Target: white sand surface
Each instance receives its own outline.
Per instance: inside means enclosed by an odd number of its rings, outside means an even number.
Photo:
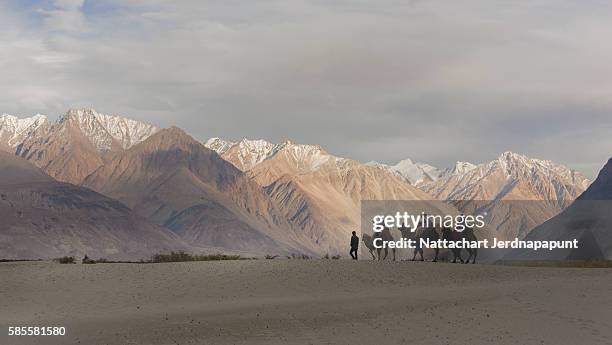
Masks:
[[[350,261],[346,260],[259,260],[253,261],[197,262],[192,263],[64,265],[45,263],[0,263],[0,344],[322,344],[612,344],[612,269],[534,268],[434,263]],[[7,326],[65,326],[68,335],[51,337],[7,337]]]

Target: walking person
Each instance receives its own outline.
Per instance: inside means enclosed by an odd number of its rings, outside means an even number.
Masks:
[[[358,258],[358,251],[359,241],[359,237],[357,236],[355,231],[352,231],[352,235],[350,245],[351,247],[350,254],[353,260],[357,260]]]

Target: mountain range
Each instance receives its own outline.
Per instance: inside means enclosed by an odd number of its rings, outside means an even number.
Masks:
[[[321,252],[343,252],[352,231],[360,229],[360,200],[432,200],[430,196],[406,182],[399,176],[388,171],[367,165],[354,160],[333,156],[317,145],[296,144],[289,141],[278,144],[273,144],[263,140],[245,140],[235,143],[216,138],[207,141],[206,146],[217,151],[221,157],[245,172],[248,176],[259,184],[293,226],[299,228],[319,247]]]
[[[9,146],[15,149],[16,154],[32,162],[57,180],[80,185],[84,178],[113,157],[117,153],[129,148],[147,138],[158,130],[155,126],[118,116],[101,114],[92,109],[71,109],[52,124],[44,117],[37,117],[21,120],[22,124],[35,123],[27,127],[27,135],[19,134],[25,131],[18,132],[19,126],[14,130],[8,126],[2,131],[7,132],[6,136],[14,139],[8,142]]]
[[[261,187],[242,172],[178,128],[162,129],[142,142],[116,155],[84,180],[83,185],[120,201],[155,223],[170,229],[193,245],[210,246],[261,253],[275,252],[279,249],[287,251],[312,253],[316,250],[295,230],[287,222]]]
[[[118,238],[120,232],[129,231],[117,219],[138,219],[138,228],[129,234],[155,233],[152,239],[168,238],[168,248],[181,248],[194,251],[203,250],[235,251],[256,254],[344,254],[351,232],[360,228],[361,200],[444,200],[464,213],[487,212],[491,226],[504,238],[523,237],[534,227],[556,215],[565,208],[588,187],[589,181],[582,175],[559,164],[507,152],[493,161],[480,164],[458,162],[453,168],[443,169],[406,159],[392,165],[373,162],[365,163],[332,155],[320,146],[299,144],[288,141],[277,144],[261,139],[230,141],[215,137],[202,143],[175,127],[165,129],[117,115],[104,115],[90,108],[70,110],[52,122],[42,115],[21,119],[8,115],[0,117],[0,149],[7,152],[4,157],[15,155],[14,160],[3,159],[2,164],[8,166],[27,164],[33,179],[5,185],[14,193],[44,194],[42,190],[31,191],[41,175],[54,194],[65,191],[59,199],[73,199],[72,206],[84,202],[78,195],[88,195],[92,203],[112,203],[113,216],[95,216],[96,224],[87,221],[89,215],[77,216],[83,209],[71,207],[71,227],[85,229],[82,234],[90,240],[96,237],[88,234],[96,227],[115,231],[108,238]],[[40,236],[56,237],[67,242],[50,248],[36,247],[46,257],[62,252],[58,248],[66,248],[66,252],[90,252],[103,255],[123,252],[146,256],[164,248],[158,240],[141,250],[119,247],[116,241],[96,248],[73,231],[68,240],[62,232],[55,231]],[[24,229],[24,224],[0,229],[5,244],[20,236],[14,229]],[[7,246],[0,248],[0,256],[25,256]],[[0,177],[9,181],[15,170],[0,168]],[[49,225],[40,221],[28,231],[44,232]],[[507,205],[533,200],[536,206]],[[20,211],[31,219],[38,218],[30,211]],[[62,212],[60,206],[52,212]]]
[[[499,239],[522,238],[533,228],[554,216],[571,204],[589,185],[590,181],[583,175],[562,165],[546,160],[535,159],[511,152],[504,152],[495,160],[477,165],[461,162],[434,181],[420,185],[420,188],[436,198],[448,201],[467,214],[475,214],[486,213],[486,224],[496,230]]]
[[[352,160],[335,157],[316,145],[300,145],[289,142],[275,144],[262,140],[243,140],[234,142],[212,137],[205,145],[216,151],[226,160],[245,172],[263,186],[274,199],[279,200],[280,210],[294,204],[293,210],[285,213],[291,219],[299,219],[308,229],[335,228],[348,230],[356,224],[346,221],[343,216],[350,215],[349,219],[357,219],[359,200],[445,200],[467,214],[484,214],[488,228],[500,240],[522,238],[533,228],[554,216],[565,208],[587,188],[590,182],[585,176],[562,165],[550,161],[531,158],[511,152],[505,152],[493,161],[480,164],[458,161],[453,168],[439,169],[425,163],[415,163],[408,158],[394,165],[371,162],[364,164]],[[379,193],[337,193],[339,179],[329,176],[346,174],[350,171],[357,172],[350,181],[363,181],[366,186],[379,188]],[[391,193],[404,189],[408,185],[414,187],[409,192]],[[414,189],[420,189],[428,194],[416,194]],[[394,181],[382,187],[380,181]],[[339,243],[346,239],[338,238]]]

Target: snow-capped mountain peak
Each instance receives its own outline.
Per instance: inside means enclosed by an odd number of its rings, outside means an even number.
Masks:
[[[294,161],[298,168],[302,170],[308,170],[312,171],[317,169],[333,157],[324,150],[319,145],[295,144],[289,141],[284,142],[286,143],[280,144],[277,151],[283,152],[289,158]]]
[[[478,166],[475,164],[473,164],[469,162],[461,161],[457,161],[454,167],[446,170],[445,174],[458,175],[464,174],[476,168]]]
[[[16,147],[14,153],[30,161],[58,180],[78,184],[82,182],[85,177],[98,168],[104,163],[104,155],[108,152],[119,152],[143,141],[157,131],[156,127],[142,122],[114,115],[105,115],[91,108],[83,108],[81,109],[71,109],[61,116],[52,124],[41,126],[22,139]]]
[[[506,171],[508,176],[516,177],[517,175],[532,176],[558,177],[569,183],[578,187],[581,189],[585,189],[590,185],[590,181],[582,174],[561,164],[548,160],[530,158],[524,155],[508,151],[503,153],[498,157],[497,161]]]
[[[591,183],[585,176],[560,164],[547,160],[536,159],[508,151],[502,154],[492,161],[476,165],[464,162],[459,162],[436,182],[423,186],[424,190],[440,198],[450,200],[470,200],[474,199],[487,200],[493,200],[515,193],[517,198],[523,198],[531,200],[549,200],[570,201],[577,197]],[[518,189],[519,184],[522,189]]]
[[[112,150],[114,142],[119,144],[122,149],[127,149],[143,141],[153,134],[158,131],[158,127],[142,122],[115,115],[109,115],[98,113],[94,108],[82,108],[80,109],[71,109],[64,115],[58,119],[57,123],[60,124],[70,123],[75,125],[95,147],[98,151],[103,152]]]
[[[209,139],[204,143],[204,146],[216,152],[220,155],[224,154],[226,151],[236,144],[236,142],[227,141],[218,137],[214,137]]]
[[[430,182],[435,181],[442,175],[442,171],[437,168],[425,163],[414,162],[410,159],[405,159],[392,166],[373,161],[365,164],[368,165],[378,167],[389,171],[400,177],[404,180],[413,185],[417,185]]]
[[[19,118],[19,117],[7,114],[2,114],[0,117],[0,146],[3,146],[11,148],[15,148],[20,144],[35,131],[49,122],[45,115],[37,114],[31,117]]]
[[[524,155],[511,152],[504,152],[493,160],[474,166],[470,164],[457,164],[453,172],[444,176],[435,182],[419,186],[423,190],[438,198],[466,208],[461,211],[473,212],[475,208],[486,208],[488,213],[487,224],[491,229],[497,229],[499,238],[510,239],[517,237],[522,238],[535,226],[545,221],[559,212],[573,202],[585,189],[589,182],[583,175],[560,164],[550,161],[531,158]]]
[[[244,138],[238,142],[238,146],[243,150],[250,152],[248,153],[264,154],[272,152],[277,145],[262,139],[250,139]]]
[[[229,150],[236,150],[236,158],[239,162],[240,166],[238,167],[244,170],[248,170],[276,153],[280,146],[261,139],[255,140],[251,140],[244,138]]]
[[[288,159],[301,168],[315,169],[328,160],[331,156],[318,145],[312,145],[296,144],[288,140],[278,144],[272,143],[268,141],[260,139],[253,140],[244,138],[238,142],[233,142],[218,138],[212,138],[206,141],[205,146],[217,152],[225,159],[233,164],[242,171],[247,171],[253,168],[257,165],[279,153],[285,154]]]

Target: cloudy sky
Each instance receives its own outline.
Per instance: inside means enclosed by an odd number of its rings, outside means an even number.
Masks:
[[[560,1],[455,1],[361,0],[263,1],[59,0],[37,1],[11,0],[0,2],[0,111],[20,115],[43,113],[56,117],[71,107],[92,106],[103,113],[116,113],[164,126],[177,125],[202,140],[215,135],[235,140],[244,137],[320,144],[333,154],[366,161],[375,160],[390,163],[407,157],[445,167],[457,160],[487,161],[508,150],[562,162],[592,177],[612,154],[612,2],[591,0]]]

